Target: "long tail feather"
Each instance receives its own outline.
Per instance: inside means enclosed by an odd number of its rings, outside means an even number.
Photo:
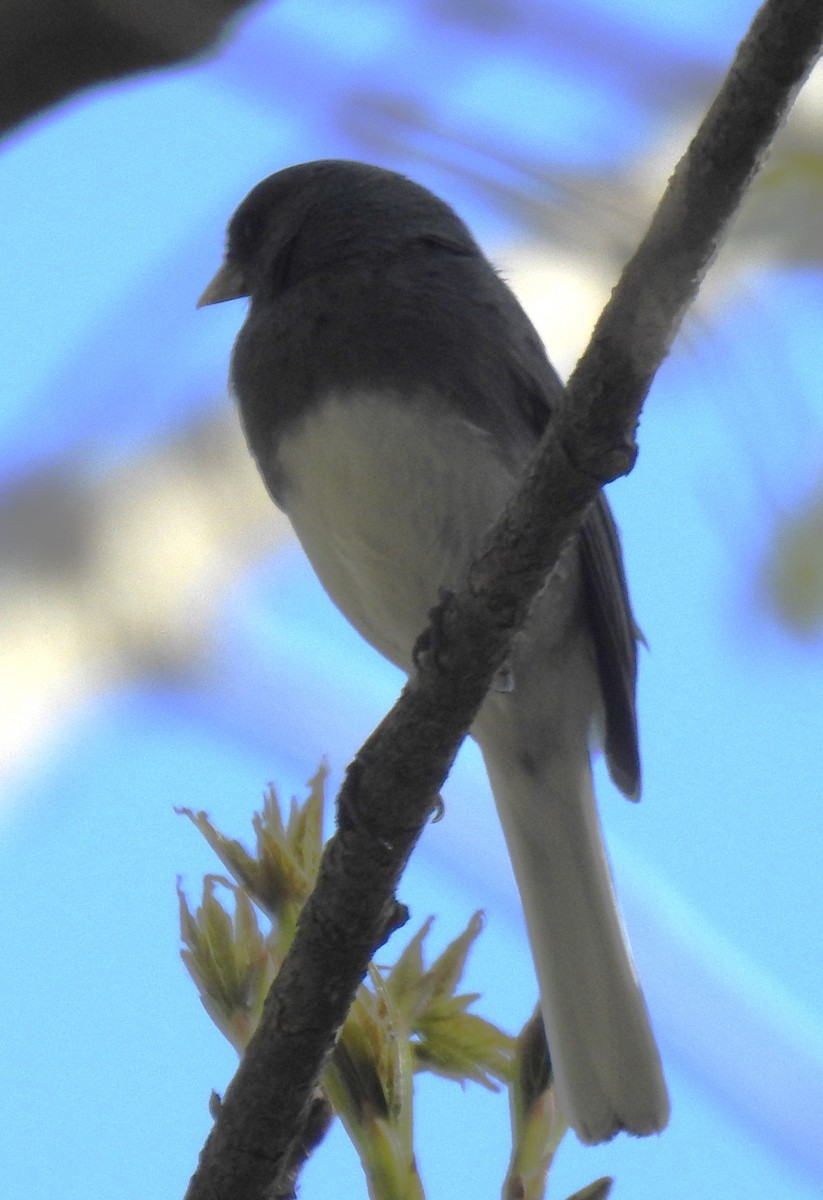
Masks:
[[[670,1112],[660,1059],[617,905],[597,813],[588,754],[581,747],[576,754],[543,756],[538,766],[527,756],[482,747],[524,909],[541,995],[542,1007],[561,1110],[582,1141],[593,1144],[607,1140],[621,1130],[645,1135],[665,1128]]]

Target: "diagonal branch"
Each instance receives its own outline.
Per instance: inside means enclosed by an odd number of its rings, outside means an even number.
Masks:
[[[635,432],[643,400],[750,181],[816,57],[823,37],[823,6],[819,0],[765,0],[714,103],[670,183],[645,238],[625,270],[568,385],[563,406],[551,424],[522,487],[488,537],[463,594],[445,597],[420,647],[436,647],[436,653],[420,652],[418,668],[392,710],[361,749],[349,770],[338,801],[339,829],[326,848],[317,888],[306,905],[292,949],[268,997],[261,1023],[230,1085],[187,1192],[187,1200],[271,1200],[289,1193],[284,1181],[318,1075],[372,955],[398,921],[394,891],[458,749],[538,590],[602,484],[630,470],[636,455]]]

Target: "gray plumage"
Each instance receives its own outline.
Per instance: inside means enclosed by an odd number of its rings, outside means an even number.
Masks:
[[[247,438],[270,495],[288,515],[323,586],[347,618],[382,653],[408,672],[413,646],[442,587],[460,587],[481,538],[509,496],[549,419],[561,385],[528,318],[454,211],[424,188],[381,168],[332,160],[287,168],[255,187],[229,225],[226,260],[200,303],[249,294],[252,303],[232,356],[231,379]],[[635,707],[637,629],[629,606],[618,535],[602,494],[588,512],[576,541],[567,546],[512,651],[512,691],[490,693],[471,731],[483,753],[524,907],[561,1107],[583,1142],[600,1142],[622,1129],[641,1135],[661,1130],[668,1120],[668,1099],[657,1049],[616,905],[592,787],[589,746],[599,736],[616,786],[636,799],[640,776]]]

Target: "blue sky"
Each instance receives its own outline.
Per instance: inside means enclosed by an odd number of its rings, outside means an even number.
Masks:
[[[376,160],[416,176],[455,203],[494,257],[535,236],[501,198],[515,187],[539,197],[540,179],[588,178],[595,219],[608,221],[608,180],[658,172],[751,18],[753,5],[702,1],[690,6],[512,3],[509,21],[494,27],[460,19],[461,5],[286,2],[262,6],[216,56],[195,66],[104,88],[37,119],[0,146],[0,181],[8,213],[0,234],[7,300],[0,340],[5,396],[0,412],[0,518],[46,480],[81,497],[122,493],[200,423],[226,417],[225,370],[242,303],[196,314],[192,305],[219,260],[226,218],[255,180],[291,162],[332,155]],[[550,1194],[560,1198],[601,1173],[615,1174],[622,1197],[758,1196],[803,1200],[823,1195],[823,873],[820,862],[822,639],[794,634],[770,610],[761,583],[775,524],[819,484],[823,418],[820,383],[821,270],[749,253],[685,330],[654,385],[642,423],[638,467],[609,492],[622,528],[635,607],[649,643],[639,681],[645,800],[630,807],[598,776],[603,816],[629,930],[666,1061],[675,1108],[664,1136],[592,1149],[564,1145]],[[315,583],[297,548],[271,537],[271,550],[226,560],[197,652],[180,665],[133,654],[109,672],[96,660],[79,685],[40,705],[22,735],[1,746],[0,867],[4,884],[0,1155],[9,1196],[181,1196],[208,1128],[207,1096],[230,1078],[234,1055],[205,1017],[177,956],[175,876],[196,896],[201,875],[216,865],[174,805],[203,807],[238,837],[270,778],[288,796],[327,754],[335,776],[394,698],[401,680],[348,629]],[[446,792],[446,820],[428,830],[401,890],[417,921],[438,912],[433,946],[454,936],[477,907],[488,916],[467,980],[488,1016],[515,1030],[531,1011],[534,989],[514,890],[476,751],[467,746]],[[418,1145],[428,1195],[497,1193],[507,1154],[505,1098],[428,1079],[420,1083]],[[365,1195],[357,1164],[338,1129],[305,1173],[304,1196]],[[27,554],[3,559],[5,595],[26,594]],[[93,577],[74,612],[108,612],[100,580]],[[0,652],[5,709],[14,716],[16,677],[1,662],[26,639]],[[58,589],[42,591],[44,633],[62,620]],[[38,641],[30,640],[28,678],[40,671]],[[133,549],[137,601],[147,568]],[[210,599],[211,578],[199,578],[198,605]]]

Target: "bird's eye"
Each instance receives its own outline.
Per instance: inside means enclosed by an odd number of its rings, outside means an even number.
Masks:
[[[253,251],[260,243],[264,228],[264,220],[262,214],[255,212],[239,214],[232,227],[230,239],[236,249],[242,254]]]
[[[242,239],[247,242],[251,242],[256,241],[263,224],[257,214],[250,214],[244,217],[241,232]]]

